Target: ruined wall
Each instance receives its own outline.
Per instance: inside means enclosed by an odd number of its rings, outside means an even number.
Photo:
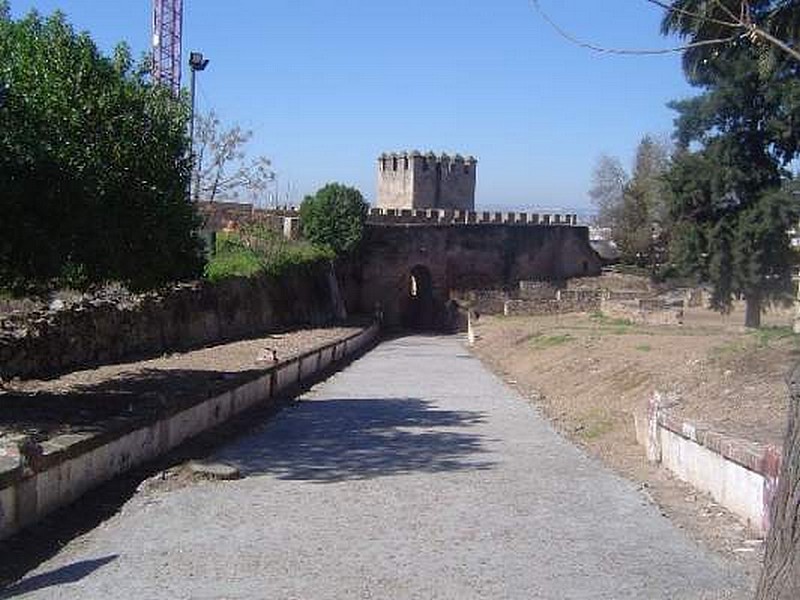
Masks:
[[[487,289],[514,286],[521,280],[559,280],[587,275],[597,275],[600,271],[599,259],[588,244],[588,228],[532,225],[523,226],[495,224],[491,225],[369,225],[366,230],[362,270],[363,282],[360,305],[363,310],[370,310],[379,302],[388,325],[400,325],[409,303],[409,281],[411,270],[420,265],[430,272],[436,309],[440,314],[444,314],[452,290]]]
[[[46,377],[71,370],[133,358],[157,356],[165,353],[250,337],[283,327],[326,324],[333,321],[342,311],[335,303],[336,280],[328,265],[321,265],[311,272],[303,270],[289,273],[279,279],[263,278],[237,278],[214,284],[199,282],[178,285],[164,292],[130,296],[124,299],[88,297],[69,306],[26,314],[10,314],[0,320],[0,379]]]
[[[202,218],[202,230],[217,232],[232,229],[239,229],[244,225],[257,223],[271,230],[281,234],[288,239],[296,239],[299,235],[299,213],[293,209],[265,209],[257,208],[251,204],[228,202],[207,202],[203,201],[196,204],[198,213]]]
[[[459,304],[480,315],[533,316],[598,311],[601,307],[603,292],[599,290],[572,290],[560,289],[558,285],[548,282],[520,281],[520,289],[511,291],[501,290],[475,290],[464,292],[454,292],[450,294]]]
[[[637,324],[654,325],[679,325],[683,323],[684,315],[684,302],[679,303],[669,302],[656,298],[641,298],[633,300],[622,300],[610,298],[604,298],[600,308],[604,315],[614,318],[623,319]]]

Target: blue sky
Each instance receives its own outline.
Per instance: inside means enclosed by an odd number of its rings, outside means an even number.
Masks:
[[[330,180],[358,186],[369,200],[375,199],[375,160],[382,151],[414,149],[475,155],[478,159],[478,206],[587,208],[591,171],[599,153],[616,155],[629,165],[637,142],[644,133],[670,133],[673,116],[666,102],[696,93],[683,81],[679,55],[643,57],[601,55],[576,47],[556,35],[536,14],[528,0],[275,0],[185,0],[184,51],[201,50],[211,59],[208,70],[199,75],[198,109],[213,109],[227,122],[237,122],[255,132],[249,151],[272,158],[283,194],[290,183],[295,202]],[[660,11],[643,0],[540,0],[553,19],[575,34],[608,46],[644,48],[667,47],[676,43],[659,35]],[[34,7],[44,14],[60,8],[78,29],[89,31],[104,51],[123,39],[138,53],[146,51],[150,42],[151,0],[11,0],[12,14],[19,15]]]

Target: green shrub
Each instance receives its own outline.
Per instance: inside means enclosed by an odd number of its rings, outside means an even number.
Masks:
[[[337,255],[347,254],[355,250],[363,236],[368,207],[361,194],[357,189],[335,183],[329,184],[317,191],[315,195],[306,197],[300,207],[300,221],[304,237],[317,246],[327,248]]]
[[[280,234],[259,224],[245,226],[241,231],[234,233],[222,233],[217,236],[216,251],[205,267],[205,277],[213,282],[232,277],[250,277],[264,275],[280,276],[288,270],[294,268],[314,265],[322,261],[332,260],[334,256],[331,250],[316,246],[307,241],[288,241]]]
[[[88,34],[75,32],[60,12],[44,19],[35,13],[19,20],[11,20],[7,2],[0,0],[0,89],[4,89],[0,117],[0,288],[24,291],[62,285],[81,287],[116,279],[134,289],[152,288],[172,280],[196,277],[202,270],[201,244],[196,233],[198,220],[194,207],[186,201],[185,192],[189,174],[186,101],[174,98],[169,90],[149,83],[145,67],[135,68],[128,49],[120,45],[111,57],[102,56]]]

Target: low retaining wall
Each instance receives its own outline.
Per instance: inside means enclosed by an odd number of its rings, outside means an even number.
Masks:
[[[521,282],[520,291],[512,294],[503,290],[478,290],[452,295],[456,300],[463,303],[476,313],[487,315],[530,316],[595,311],[600,309],[602,294],[601,290],[564,290],[547,283],[534,286],[529,285],[533,282]]]
[[[57,436],[42,443],[21,447],[0,448],[0,540],[41,519],[49,513],[74,501],[87,491],[138,465],[161,456],[190,438],[219,425],[233,416],[261,403],[273,402],[280,394],[317,375],[332,365],[361,351],[377,339],[379,331],[377,324],[344,339],[329,343],[290,359],[275,363],[255,379],[236,388],[173,413],[160,415],[147,422],[121,419],[116,430],[102,434],[77,434]]]
[[[744,520],[753,531],[762,535],[769,530],[770,506],[777,488],[781,459],[780,449],[735,438],[715,432],[702,426],[677,419],[668,412],[669,404],[661,394],[656,393],[648,404],[647,410],[636,416],[637,439],[646,449],[649,461],[664,465],[680,479],[709,494],[720,504]]]
[[[612,298],[604,298],[598,309],[604,314],[610,317],[624,319],[637,324],[652,325],[679,325],[683,323],[684,315],[684,305],[671,303],[659,299],[647,298],[641,298],[634,300],[620,300]]]
[[[0,379],[49,377],[68,371],[140,357],[156,356],[176,350],[183,350],[240,339],[286,327],[313,326],[329,323],[340,317],[343,309],[336,301],[340,296],[336,277],[328,263],[321,263],[311,268],[291,270],[279,278],[263,277],[227,279],[218,283],[200,282],[179,284],[161,292],[96,298],[87,297],[72,305],[26,314],[13,314],[0,318]]]
[[[555,290],[555,298],[524,299],[510,299],[505,302],[503,314],[507,316],[528,316],[599,311],[601,305],[602,291],[598,290]]]

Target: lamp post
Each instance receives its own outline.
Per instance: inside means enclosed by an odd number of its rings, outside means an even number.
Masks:
[[[191,96],[190,121],[190,130],[189,134],[190,140],[190,145],[191,165],[192,171],[189,183],[189,199],[193,200],[192,189],[192,181],[194,178],[195,165],[194,140],[195,116],[196,77],[196,72],[205,70],[209,63],[209,59],[205,58],[203,54],[199,52],[190,52],[189,63],[191,74],[190,82]],[[198,190],[195,189],[195,195]]]

